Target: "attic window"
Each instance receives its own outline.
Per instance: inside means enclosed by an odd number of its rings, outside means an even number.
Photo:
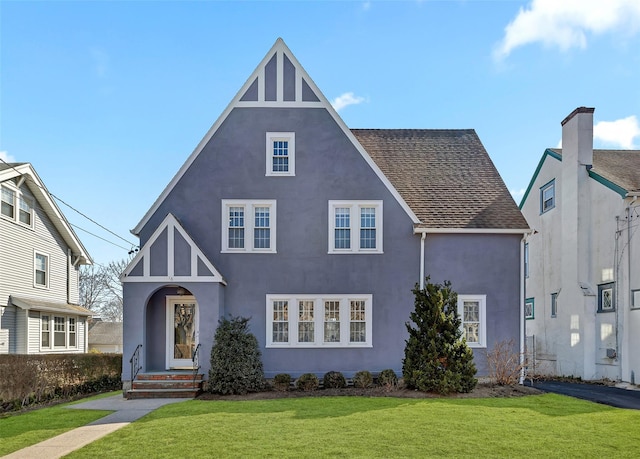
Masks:
[[[552,181],[543,186],[540,190],[540,214],[547,212],[555,207],[555,180]]]
[[[15,212],[15,191],[3,186],[1,190],[1,214],[12,219],[14,218]]]
[[[291,132],[268,132],[266,135],[266,176],[295,176],[295,133]]]

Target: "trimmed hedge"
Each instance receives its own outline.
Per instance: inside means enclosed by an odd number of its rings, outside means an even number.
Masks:
[[[28,405],[42,403],[58,398],[66,398],[77,395],[121,389],[122,354],[82,354],[17,355],[13,354],[0,355],[0,412],[20,409]]]

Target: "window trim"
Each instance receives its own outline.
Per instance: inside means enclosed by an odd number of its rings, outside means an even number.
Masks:
[[[615,282],[607,282],[609,283],[600,284],[598,285],[597,312],[600,313],[604,313],[615,312],[616,309],[615,304]],[[603,306],[603,300],[604,292],[610,289],[611,299],[611,307],[605,309]]]
[[[34,250],[33,264],[33,284],[34,288],[43,289],[49,290],[50,284],[50,256],[46,253]],[[45,285],[37,283],[37,264],[38,256],[41,256],[45,258]]]
[[[458,294],[458,312],[461,322],[461,330],[466,341],[466,336],[464,328],[465,321],[464,320],[464,301],[477,301],[479,304],[479,327],[478,331],[479,337],[478,342],[471,342],[467,341],[466,344],[471,348],[486,348],[486,294]]]
[[[276,253],[276,229],[277,215],[276,200],[253,200],[223,199],[221,202],[222,225],[221,238],[221,253]],[[244,248],[235,248],[229,247],[228,238],[230,226],[229,215],[229,207],[244,207]],[[258,248],[254,247],[255,243],[254,235],[255,223],[255,209],[261,207],[269,207],[269,248]]]
[[[2,199],[2,189],[5,189],[9,191],[13,194],[13,203],[10,203],[13,209],[13,214],[11,217],[0,212],[0,217],[26,228],[34,229],[34,201],[31,197],[25,196],[23,192],[17,187],[11,186],[7,184],[3,184],[0,188],[0,205],[5,202],[9,202]],[[21,203],[26,203],[29,208],[29,223],[24,223],[20,218],[21,213],[24,212],[20,207]]]
[[[328,254],[383,254],[383,200],[364,200],[360,201],[344,200],[328,200]],[[361,221],[360,210],[364,208],[375,208],[375,225],[376,237],[375,241],[376,245],[375,249],[365,248],[360,248],[360,241]],[[336,212],[338,208],[350,208],[350,248],[335,248]]]
[[[556,204],[556,198],[555,179],[553,179],[547,183],[540,188],[540,214],[543,214],[555,208]],[[553,195],[551,198],[551,205],[545,208],[545,202],[544,196],[545,192],[550,189],[554,190],[553,191]]]
[[[551,293],[551,298],[550,313],[551,311],[550,317],[552,318],[556,318],[557,316],[557,302],[558,292],[554,292],[556,293]]]
[[[56,314],[48,312],[40,312],[39,319],[39,350],[44,351],[74,350],[81,349],[79,339],[80,335],[79,331],[80,323],[79,316],[59,314]],[[65,346],[55,346],[55,319],[60,318],[64,319],[64,330]],[[48,333],[49,345],[47,346],[43,345],[43,333]],[[70,345],[70,337],[73,333],[75,336],[75,345]],[[44,318],[47,318],[46,322],[48,326],[48,330],[43,329]],[[73,321],[75,331],[71,333],[71,321]]]
[[[295,176],[295,132],[266,132],[266,176]],[[288,143],[287,153],[288,163],[288,171],[273,171],[273,160],[274,156],[273,151],[273,141],[287,141]]]
[[[535,319],[535,302],[534,298],[528,298],[525,300],[525,304],[524,315],[526,320],[531,320]],[[527,314],[527,305],[531,303],[531,312],[528,316]]]
[[[372,338],[373,317],[372,294],[323,295],[317,294],[266,294],[266,348],[369,348],[373,347]],[[335,342],[324,342],[324,308],[327,301],[339,301],[340,340]],[[299,301],[310,301],[314,302],[314,340],[307,342],[298,342],[300,320],[298,312]],[[274,309],[272,305],[277,301],[288,301],[287,317],[288,331],[288,342],[273,342]],[[365,312],[365,341],[351,342],[351,301],[364,301]],[[354,323],[363,323],[360,319],[353,319]],[[307,323],[310,321],[301,321]]]

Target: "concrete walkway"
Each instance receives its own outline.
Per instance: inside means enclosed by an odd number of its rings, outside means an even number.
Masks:
[[[167,404],[185,401],[190,399],[179,398],[127,400],[119,394],[114,396],[67,406],[70,409],[108,410],[114,412],[85,426],[74,429],[57,436],[15,452],[3,457],[2,459],[56,459],[64,456],[104,436],[121,428],[158,408]]]

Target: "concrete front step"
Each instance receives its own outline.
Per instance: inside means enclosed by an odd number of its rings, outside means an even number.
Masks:
[[[184,371],[182,372],[174,372],[140,373],[136,376],[136,380],[175,380],[194,380],[194,375],[193,371]],[[196,380],[202,380],[204,376],[203,374],[196,374],[195,376]]]
[[[137,380],[132,382],[132,389],[146,390],[155,389],[162,389],[166,390],[173,389],[199,389],[202,384],[202,379],[196,379],[195,382],[192,378],[191,380]]]

